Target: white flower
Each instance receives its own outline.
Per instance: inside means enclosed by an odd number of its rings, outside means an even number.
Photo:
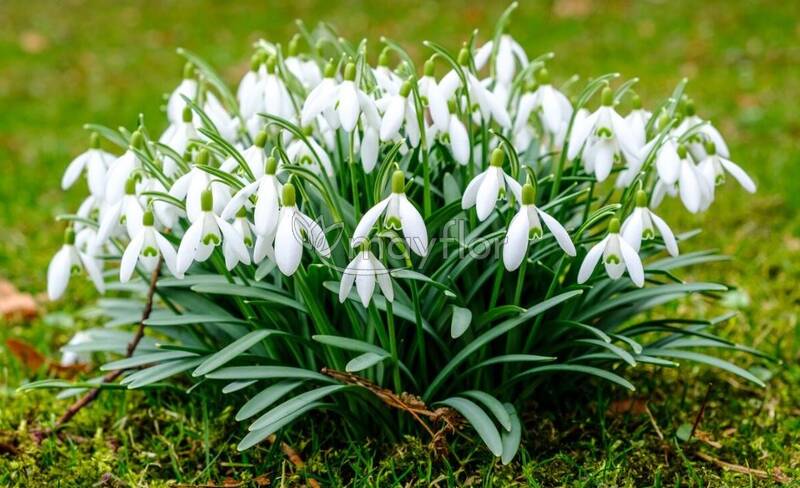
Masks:
[[[523,48],[508,34],[503,34],[500,37],[496,53],[494,70],[497,81],[502,84],[508,86],[512,83],[517,67],[523,67],[528,65],[528,58]],[[476,51],[475,58],[475,65],[478,70],[482,69],[488,61],[494,46],[494,41],[489,41]]]
[[[229,186],[217,180],[212,180],[209,174],[193,164],[189,172],[177,179],[169,191],[170,195],[185,202],[186,213],[190,222],[196,222],[201,216],[201,197],[203,192],[210,188],[213,195],[213,212],[220,215],[231,198]],[[208,164],[210,157],[206,149],[202,149],[197,156],[197,164]],[[263,162],[261,171],[263,172]]]
[[[380,150],[379,132],[379,128],[375,127],[370,124],[365,124],[364,133],[359,150],[362,165],[365,173],[369,174],[376,166]]]
[[[402,79],[389,68],[389,62],[388,49],[385,48],[380,54],[377,67],[373,69],[373,74],[378,85],[378,86],[384,94],[394,95],[398,92],[402,83]]]
[[[713,188],[712,183],[707,180],[695,163],[691,160],[685,145],[679,145],[677,151],[680,161],[680,171],[678,181],[678,190],[681,200],[688,211],[692,213],[696,213],[707,208],[713,200]]]
[[[83,171],[86,170],[87,181],[90,193],[98,199],[102,199],[105,191],[105,180],[108,167],[115,158],[115,156],[100,149],[100,139],[98,134],[92,133],[90,141],[90,149],[76,157],[68,166],[62,178],[61,185],[64,190],[72,186]]]
[[[286,155],[289,160],[296,164],[309,166],[315,173],[320,174],[322,170],[330,177],[334,177],[334,171],[333,166],[327,152],[316,141],[308,131],[306,139],[307,143],[301,139],[296,139],[292,141],[286,149]]]
[[[257,114],[264,111],[264,89],[263,80],[259,74],[259,69],[263,61],[263,53],[256,53],[251,60],[251,68],[243,77],[237,89],[237,99],[242,117],[247,120],[257,116]]]
[[[336,68],[333,63],[328,63],[325,69],[325,75],[321,82],[313,88],[304,101],[301,111],[301,125],[305,127],[309,125],[323,112],[328,112],[325,116],[326,120],[330,123],[334,118],[335,120],[332,99],[336,98],[337,83],[335,79],[335,72]]]
[[[227,268],[231,269],[239,262],[250,264],[250,256],[242,237],[230,224],[216,215],[213,211],[213,193],[209,190],[204,190],[200,198],[201,212],[199,216],[186,231],[182,238],[177,254],[176,263],[176,276],[183,276],[193,261],[202,262],[208,259],[216,246],[223,244],[222,249]]]
[[[670,255],[675,256],[679,254],[678,246],[673,233],[665,221],[650,210],[647,206],[647,196],[644,191],[638,190],[636,197],[636,207],[633,211],[623,223],[621,229],[621,233],[626,242],[628,242],[634,250],[638,252],[640,248],[642,239],[649,240],[655,238],[655,232],[654,225],[662,237],[666,248]]]
[[[503,149],[497,148],[492,153],[489,168],[476,176],[467,186],[462,197],[462,209],[467,209],[475,206],[479,220],[483,221],[490,215],[495,206],[498,199],[506,194],[509,189],[517,200],[521,201],[521,185],[509,175],[504,172],[502,168],[504,157]]]
[[[216,128],[221,136],[228,141],[233,142],[236,138],[238,128],[239,130],[240,122],[236,117],[228,113],[219,99],[212,92],[207,91],[205,95],[206,100],[203,107],[204,111]]]
[[[296,114],[293,102],[285,84],[278,74],[276,57],[270,56],[264,65],[259,68],[259,74],[263,79],[263,83],[264,111],[268,114],[274,115],[292,120]]]
[[[410,97],[411,87],[410,82],[406,81],[402,85],[398,93],[391,96],[380,125],[380,141],[390,141],[400,139],[400,130],[404,125],[406,134],[409,138],[412,146],[415,147],[420,143],[420,130],[417,118],[416,108],[413,97]]]
[[[103,293],[105,289],[101,268],[98,260],[77,250],[75,246],[75,232],[70,228],[65,231],[64,243],[61,248],[54,256],[49,265],[47,275],[47,287],[48,295],[51,300],[57,300],[62,296],[69,282],[70,276],[85,270],[98,291]]]
[[[262,130],[257,133],[252,145],[240,153],[247,164],[247,166],[256,179],[263,175],[265,166],[266,156],[264,149],[268,137],[266,131]],[[220,170],[230,173],[240,170],[239,163],[235,157],[228,157],[220,166]]]
[[[481,83],[469,69],[469,54],[466,48],[462,48],[458,60],[467,83],[466,88],[469,94],[471,103],[478,105],[481,118],[487,122],[493,119],[503,128],[511,128],[510,116],[501,100]],[[439,84],[441,95],[445,100],[449,100],[454,96],[456,91],[461,84],[461,78],[455,69],[447,73],[441,80]]]
[[[689,139],[687,148],[696,160],[702,160],[707,154],[703,143],[707,141],[713,143],[717,154],[727,159],[730,159],[730,152],[725,141],[717,129],[708,121],[702,119],[696,115],[694,103],[691,99],[686,99],[684,106],[685,115],[681,122],[676,129],[676,133],[683,136],[692,129],[697,130]]]
[[[267,158],[265,174],[254,182],[244,187],[235,194],[222,211],[221,217],[226,220],[233,218],[246,203],[252,195],[256,194],[256,201],[254,213],[254,225],[256,234],[263,236],[273,234],[278,225],[279,205],[279,198],[281,191],[281,185],[276,176],[278,162],[272,157]]]
[[[540,218],[553,234],[559,246],[570,256],[575,256],[576,250],[567,232],[562,225],[551,216],[537,207],[534,203],[535,197],[535,191],[532,185],[526,183],[522,189],[521,206],[519,211],[510,222],[503,248],[503,261],[507,270],[512,271],[519,267],[525,256],[530,242],[540,239],[543,234]]]
[[[370,302],[377,282],[383,295],[387,301],[392,302],[394,298],[394,294],[390,275],[385,267],[365,245],[364,247],[349,264],[344,271],[340,285],[339,296],[339,301],[344,302],[349,295],[354,283],[362,304],[366,309]]]
[[[109,203],[117,202],[125,193],[126,184],[132,173],[141,167],[138,157],[133,149],[142,149],[144,145],[144,138],[139,130],[133,132],[130,141],[130,147],[118,158],[112,162],[106,176],[106,183],[104,195],[105,201]]]
[[[318,253],[327,258],[331,256],[331,251],[322,228],[314,221],[297,208],[294,184],[288,183],[282,189],[282,200],[283,206],[280,211],[278,225],[274,243],[274,252],[276,264],[282,273],[287,276],[294,274],[298,267],[302,258],[303,244],[304,240],[308,240]]]
[[[182,112],[186,103],[183,97],[193,100],[197,97],[198,91],[198,84],[195,78],[196,74],[196,69],[191,63],[187,63],[184,67],[183,78],[181,82],[169,96],[167,104],[167,115],[170,123],[179,123],[182,118]]]
[[[354,230],[351,242],[351,246],[355,248],[367,239],[371,230],[381,215],[385,214],[384,221],[384,226],[402,232],[407,245],[410,250],[420,256],[426,256],[428,245],[428,235],[423,218],[419,212],[409,200],[405,194],[405,178],[402,171],[398,170],[393,173],[391,184],[392,193],[386,198],[378,203],[365,213]]]
[[[306,90],[312,89],[321,82],[322,74],[317,63],[312,60],[303,58],[298,55],[298,50],[300,38],[299,34],[293,37],[288,46],[288,52],[289,56],[284,61],[286,67],[290,73],[297,78]]]
[[[583,151],[583,162],[587,172],[594,172],[598,182],[604,181],[610,174],[615,160],[623,158],[632,159],[637,153],[636,142],[633,137],[629,126],[625,121],[613,108],[613,92],[607,86],[602,93],[602,106],[591,115],[574,124],[570,137],[567,158],[574,159]]]
[[[124,283],[129,281],[138,261],[149,273],[155,268],[161,255],[170,272],[177,277],[182,278],[182,273],[178,273],[176,267],[176,251],[166,238],[154,228],[154,214],[148,210],[142,216],[142,224],[137,234],[132,236],[131,240],[123,254],[120,264],[120,282]]]
[[[564,123],[568,123],[572,115],[573,110],[568,98],[551,84],[549,72],[546,68],[540,68],[536,73],[537,88],[530,96],[521,100],[515,126],[526,124],[531,112],[537,113],[540,117],[544,128],[549,134],[554,135],[558,133]]]
[[[301,122],[303,126],[307,126],[321,113],[326,114],[326,118],[331,126],[336,127],[338,123],[346,133],[353,132],[362,112],[368,117],[376,117],[377,113],[373,100],[356,86],[355,82],[356,68],[354,63],[348,63],[345,67],[343,81],[337,85],[331,77],[326,77],[309,95],[302,110]],[[334,108],[337,120],[331,120]]]
[[[186,152],[190,140],[198,138],[198,134],[193,121],[193,112],[189,106],[185,106],[183,110],[181,121],[171,124],[158,140],[172,149],[181,156]],[[164,160],[163,169],[164,175],[170,178],[180,171],[177,162],[168,157]]]
[[[63,351],[61,359],[59,364],[63,367],[67,367],[76,366],[82,364],[88,364],[91,360],[91,352],[83,352]],[[67,346],[75,346],[89,342],[93,339],[87,332],[79,331],[73,335],[73,336],[67,344]]]
[[[432,121],[438,132],[444,132],[448,130],[450,119],[450,111],[448,107],[448,101],[439,86],[434,77],[435,64],[433,59],[428,59],[424,66],[424,75],[418,80],[418,88],[420,96],[427,105]]]
[[[652,116],[651,112],[642,108],[640,97],[636,94],[633,94],[632,99],[633,109],[625,118],[631,129],[632,136],[640,148],[646,144],[646,127],[648,122]]]
[[[750,193],[754,193],[756,189],[755,183],[743,169],[733,162],[717,153],[716,148],[713,142],[707,142],[705,145],[705,150],[708,155],[698,165],[700,171],[706,179],[713,198],[716,185],[724,184],[726,172],[735,178],[744,189]]]
[[[589,250],[579,270],[577,279],[578,283],[584,283],[591,277],[592,273],[601,257],[602,257],[605,269],[611,279],[615,280],[621,277],[626,270],[634,284],[641,288],[644,283],[644,273],[641,261],[637,253],[625,239],[619,235],[620,224],[618,219],[614,218],[610,222],[608,235]]]
[[[109,205],[102,208],[100,218],[96,239],[97,244],[105,243],[109,237],[113,235],[120,225],[124,225],[128,236],[132,237],[137,234],[142,222],[142,217],[144,209],[140,200],[136,193],[136,186],[137,182],[134,176],[126,182],[125,195],[115,203]]]

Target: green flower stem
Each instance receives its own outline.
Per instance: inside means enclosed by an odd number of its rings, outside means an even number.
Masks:
[[[392,303],[387,300],[386,303],[386,312],[389,344],[390,352],[392,359],[392,369],[394,385],[396,394],[402,393],[402,386],[397,348],[397,341],[394,320],[394,316]]]
[[[411,283],[412,297],[414,308],[416,328],[416,339],[421,371],[423,382],[427,382],[428,377],[427,370],[427,360],[426,355],[424,329],[422,323],[421,307],[418,288],[416,282],[412,281]]]
[[[349,148],[349,166],[351,189],[355,216],[361,216],[359,197],[358,194],[358,186],[357,182],[358,178],[356,172],[353,148],[355,131],[350,133]]]

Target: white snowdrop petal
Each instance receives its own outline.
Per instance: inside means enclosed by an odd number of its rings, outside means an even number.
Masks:
[[[70,248],[67,246],[62,246],[53,257],[48,267],[47,278],[47,289],[49,300],[57,300],[62,296],[69,282],[71,271]]]
[[[340,284],[339,296],[339,302],[342,303],[347,299],[351,291],[356,278],[358,271],[357,267],[361,259],[362,253],[358,253],[356,257],[350,262],[343,272]]]
[[[297,269],[301,261],[303,248],[301,231],[302,225],[296,219],[297,210],[294,207],[282,209],[275,239],[275,259],[279,269],[284,275],[289,276],[293,274]]]
[[[144,240],[144,232],[140,232],[130,241],[123,254],[120,262],[119,273],[120,282],[125,283],[129,281],[135,269],[140,253],[141,253]]]
[[[554,218],[537,207],[536,209],[539,216],[540,216],[544,223],[554,236],[559,245],[565,253],[571,256],[576,256],[576,250],[572,241],[566,229]]]
[[[640,207],[636,207],[633,211],[623,223],[621,227],[621,234],[624,240],[629,243],[634,250],[638,252],[640,248],[643,230],[642,221],[642,210]]]
[[[258,180],[245,186],[236,193],[228,202],[222,211],[220,217],[226,220],[230,220],[234,218],[236,214],[247,201],[254,192],[259,188],[260,181]]]
[[[454,158],[460,165],[467,165],[469,162],[469,153],[470,149],[469,138],[466,129],[456,115],[451,115],[448,129],[450,140],[450,146]]]
[[[577,283],[585,283],[591,276],[600,259],[602,256],[609,238],[608,236],[596,244],[589,250],[582,263],[578,273]]]
[[[392,196],[392,194],[367,211],[362,217],[353,233],[351,241],[351,246],[356,247],[365,239],[369,236],[370,231],[377,221],[388,205]]]
[[[488,170],[479,174],[472,179],[467,186],[462,196],[462,209],[467,209],[476,205],[477,196],[484,179],[488,176]]]
[[[193,262],[202,237],[203,227],[203,220],[198,219],[189,227],[183,236],[177,252],[176,261],[176,270],[181,277]]]
[[[380,127],[380,139],[383,141],[389,141],[394,139],[398,136],[405,114],[406,98],[395,94],[392,98],[384,114]]]
[[[720,163],[726,171],[732,175],[741,185],[744,189],[750,193],[755,193],[756,189],[756,184],[742,168],[733,162],[723,157],[719,157]]]
[[[257,191],[257,200],[254,211],[254,219],[255,233],[261,235],[273,234],[277,226],[279,213],[279,200],[277,184],[273,181],[264,181]]]
[[[359,113],[359,104],[355,86],[352,81],[344,81],[340,86],[338,96],[339,103],[337,109],[338,117],[343,129],[348,133],[352,132],[357,122]]]
[[[370,252],[370,261],[375,274],[375,276],[382,293],[388,302],[392,302],[394,299],[394,292],[390,274],[383,264]]]
[[[644,285],[644,272],[641,260],[636,251],[622,238],[619,239],[619,244],[623,260],[628,271],[629,275],[636,286],[641,287]]]
[[[297,212],[297,215],[306,233],[307,239],[315,250],[324,257],[330,257],[331,251],[323,228],[315,221],[304,214]]]
[[[499,178],[502,177],[490,168],[486,176],[484,177],[476,196],[476,209],[478,218],[481,222],[487,218],[495,207],[499,195],[500,183]]]
[[[650,211],[650,217],[657,228],[663,239],[667,250],[670,255],[675,256],[679,255],[679,250],[677,242],[672,231],[665,221],[657,215]]]
[[[169,241],[162,235],[158,232],[154,230],[154,236],[161,255],[170,273],[179,278],[181,278],[177,270],[177,254],[175,249]]]
[[[360,149],[360,154],[363,168],[368,175],[376,167],[379,151],[379,135],[376,129],[369,125],[365,130]]]
[[[74,158],[67,167],[62,177],[61,186],[63,190],[65,190],[72,186],[81,174],[89,159],[90,153],[87,151]]]
[[[105,283],[103,278],[101,266],[100,262],[92,257],[85,254],[80,254],[80,260],[90,279],[98,292],[103,293],[105,292]]]
[[[413,252],[420,256],[424,256],[427,254],[428,242],[428,236],[424,221],[420,213],[408,199],[404,194],[399,197],[399,211],[402,228],[405,239],[408,246]]]
[[[356,266],[357,269],[357,273],[355,277],[356,289],[362,304],[365,308],[368,307],[369,303],[374,292],[376,281],[373,269],[368,258],[364,256],[364,253],[359,253],[358,262]]]
[[[509,271],[514,271],[520,266],[526,254],[528,247],[529,221],[527,215],[527,210],[524,205],[511,220],[503,247],[503,261],[505,268]]]
[[[697,179],[697,175],[693,169],[690,162],[684,160],[681,164],[681,169],[678,186],[681,199],[688,211],[692,213],[696,213],[700,210],[701,202],[701,191],[700,184]]]

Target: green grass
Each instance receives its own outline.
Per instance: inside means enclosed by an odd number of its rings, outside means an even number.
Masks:
[[[662,99],[682,76],[691,77],[688,93],[696,99],[700,115],[711,118],[726,136],[735,159],[755,176],[760,191],[751,197],[730,183],[707,214],[690,218],[671,201],[662,211],[678,229],[704,228],[693,248],[717,247],[736,259],[694,270],[696,278],[721,279],[738,287],[725,301],[741,313],[725,326],[724,336],[778,356],[785,365],[772,367],[768,388],[756,391],[723,373],[686,365],[675,373],[638,372],[638,384],[669,447],[667,455],[651,421],[640,415],[605,416],[606,404],[625,396],[614,389],[585,390],[554,406],[543,391],[542,401],[525,409],[527,433],[519,460],[504,469],[487,458],[479,444],[459,435],[448,460],[430,458],[423,439],[407,439],[392,446],[343,445],[321,416],[287,437],[325,486],[341,484],[384,486],[393,484],[576,486],[770,485],[768,481],[724,471],[696,456],[698,449],[728,462],[769,471],[776,467],[800,480],[800,367],[800,330],[797,326],[800,235],[797,148],[800,124],[796,101],[800,96],[800,5],[790,2],[594,2],[586,0],[524,2],[512,19],[511,31],[531,53],[553,51],[558,55],[550,70],[559,81],[577,73],[585,78],[612,71],[642,78],[637,90],[646,103]],[[292,19],[331,21],[347,38],[368,37],[376,54],[380,34],[398,40],[420,60],[426,54],[419,41],[430,38],[455,49],[475,26],[486,36],[505,3],[450,1],[428,6],[414,2],[326,2],[307,0],[268,6],[261,2],[41,3],[7,1],[0,3],[0,238],[0,276],[35,294],[44,289],[46,265],[59,244],[62,228],[52,216],[75,209],[82,191],[60,192],[58,185],[64,166],[86,145],[85,121],[132,127],[141,110],[151,126],[164,127],[160,96],[178,83],[182,63],[173,48],[181,45],[205,57],[233,84],[246,68],[251,42],[261,37],[284,42],[294,32]],[[264,474],[274,485],[301,479],[276,446],[242,454],[235,452],[233,413],[190,401],[176,392],[121,394],[104,392],[98,402],[78,415],[62,440],[51,439],[37,447],[25,432],[52,421],[68,406],[47,393],[16,394],[14,389],[33,373],[23,370],[0,343],[0,484],[83,486],[101,481],[121,485],[222,482],[225,476],[244,481]],[[50,314],[30,324],[0,323],[0,340],[20,336],[51,356],[69,337],[73,321],[65,314],[88,302],[94,296],[87,286],[71,287],[70,298],[45,306]],[[678,428],[695,417],[709,382],[715,384],[700,428],[722,444],[721,448],[674,442]],[[700,299],[678,305],[694,314],[712,313]]]

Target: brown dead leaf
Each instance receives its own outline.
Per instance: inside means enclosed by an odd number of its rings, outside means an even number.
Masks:
[[[615,416],[628,414],[635,415],[642,415],[647,413],[647,400],[643,398],[630,398],[613,401],[609,406],[606,412],[606,415],[611,416]]]
[[[32,295],[25,293],[21,293],[14,285],[9,282],[4,280],[0,280],[0,316],[7,320],[22,320],[26,321],[35,318],[38,314],[38,306]]]
[[[49,44],[48,39],[40,33],[33,31],[25,31],[20,34],[19,41],[20,48],[26,53],[31,54],[36,54],[45,50]]]
[[[271,483],[270,479],[266,476],[264,475],[260,475],[253,479],[253,481],[257,487],[265,487],[270,485]]]
[[[47,359],[31,345],[23,341],[11,338],[6,340],[6,345],[10,351],[17,359],[21,363],[27,368],[34,371],[39,370],[47,361]]]
[[[722,444],[714,439],[711,434],[702,430],[697,428],[694,433],[694,438],[716,449],[722,448]]]

